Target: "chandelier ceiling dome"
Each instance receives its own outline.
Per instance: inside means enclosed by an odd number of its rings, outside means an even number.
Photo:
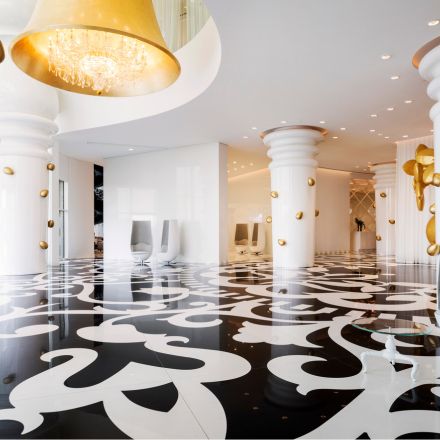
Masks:
[[[23,33],[11,43],[11,57],[18,67],[32,77],[46,84],[68,91],[90,95],[115,96],[137,96],[159,91],[174,83],[180,74],[180,64],[173,54],[169,51],[160,30],[151,0],[50,0],[38,0],[32,16]]]

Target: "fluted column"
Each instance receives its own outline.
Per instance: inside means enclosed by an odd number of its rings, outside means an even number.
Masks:
[[[434,168],[437,178],[433,180],[440,183],[440,90],[440,37],[437,38],[428,43],[419,50],[413,58],[413,65],[418,69],[421,76],[429,82],[427,89],[428,96],[436,102],[431,109],[429,114],[434,126],[434,149],[435,161]],[[440,284],[438,281],[437,290],[437,309],[436,314],[437,322],[440,326],[440,304],[439,291]],[[436,240],[439,244],[440,230],[440,215],[436,213]],[[435,201],[436,211],[440,206],[440,187],[435,188]],[[439,281],[439,270],[437,270],[437,278]],[[439,265],[440,260],[437,256],[437,265]]]
[[[396,184],[396,163],[392,162],[372,165],[371,169],[375,174],[375,194],[376,216],[376,254],[382,256],[388,256],[395,255],[395,236],[396,192],[395,188]]]
[[[323,140],[326,131],[318,127],[308,126],[286,126],[265,131],[262,135],[265,145],[269,147],[268,156],[273,160],[269,166],[271,174],[272,220],[273,261],[274,267],[290,269],[313,266],[315,250],[315,227],[316,169],[318,164],[315,158],[318,152],[317,143]]]
[[[58,97],[55,90],[28,77],[15,67],[8,56],[0,69],[0,146],[0,275],[17,275],[37,273],[45,271],[47,266],[46,259],[48,236],[48,197],[50,169],[48,151],[58,127],[53,121],[58,113]],[[9,44],[8,38],[2,37],[6,48]]]

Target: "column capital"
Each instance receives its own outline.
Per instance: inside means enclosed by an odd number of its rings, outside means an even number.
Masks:
[[[380,189],[388,187],[394,187],[396,180],[396,161],[388,162],[374,164],[370,167],[371,171],[375,173],[375,189]]]

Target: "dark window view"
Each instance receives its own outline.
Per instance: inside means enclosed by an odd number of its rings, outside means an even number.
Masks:
[[[94,233],[95,237],[94,242],[94,246],[95,258],[103,258],[103,224],[104,220],[103,209],[103,199],[104,195],[103,190],[103,167],[95,164],[94,167]]]

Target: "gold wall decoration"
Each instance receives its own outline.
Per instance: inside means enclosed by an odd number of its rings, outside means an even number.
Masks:
[[[271,191],[270,195],[271,195],[272,198],[278,198],[279,195],[277,191]]]
[[[272,217],[271,216],[267,216],[266,218],[266,222],[268,223],[272,223]]]
[[[300,211],[296,213],[296,218],[297,220],[301,220],[303,217],[303,213],[304,212]]]
[[[440,174],[434,172],[434,149],[421,144],[417,147],[415,154],[415,158],[404,163],[402,168],[405,173],[413,177],[413,187],[415,194],[417,207],[419,211],[423,211],[424,207],[424,191],[427,186],[432,185],[437,187],[440,186]],[[431,256],[439,255],[440,251],[440,246],[436,244],[435,227],[435,204],[432,204],[429,208],[430,213],[433,214],[426,227],[426,235],[430,244],[427,249],[427,253]]]
[[[48,163],[47,166],[47,170],[52,171],[56,170],[55,169],[55,164],[53,163]]]
[[[49,248],[47,247],[49,247],[47,242],[44,241],[40,241],[39,245],[41,249],[45,250]]]
[[[9,175],[14,175],[14,170],[10,167],[4,167],[3,170],[4,174]]]
[[[381,241],[382,239],[383,238],[379,235],[376,235],[376,241]]]
[[[1,41],[0,42],[0,63],[4,61],[5,57],[5,53],[3,45]]]
[[[395,223],[395,219],[389,219],[389,223],[392,225],[396,224]]]
[[[319,209],[315,209],[315,217],[318,217],[320,213]]]
[[[381,192],[380,195],[381,198],[386,198],[387,196],[388,195],[384,192]]]
[[[310,186],[314,186],[316,182],[314,178],[309,177],[308,180],[308,185]]]
[[[54,220],[48,220],[48,228],[53,228],[55,224]]]
[[[278,243],[280,246],[284,246],[286,245],[286,241],[283,239],[278,239]]]
[[[47,197],[49,193],[50,192],[46,189],[40,191],[40,196],[43,198]]]

